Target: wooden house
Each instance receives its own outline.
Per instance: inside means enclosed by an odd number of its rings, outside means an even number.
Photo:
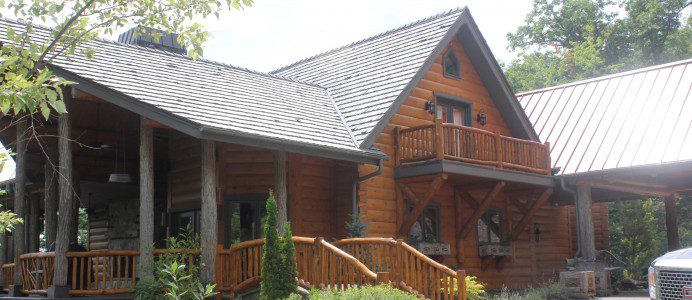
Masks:
[[[279,217],[289,220],[298,244],[299,278],[305,285],[319,286],[389,280],[401,287],[432,299],[452,297],[451,278],[474,275],[491,288],[518,287],[553,279],[573,253],[571,207],[554,205],[549,200],[559,187],[550,157],[550,145],[540,140],[466,7],[439,14],[298,62],[266,74],[206,60],[192,60],[173,44],[143,46],[126,33],[119,42],[96,40],[88,45],[97,50],[93,60],[81,57],[59,58],[49,67],[60,76],[77,83],[65,90],[69,113],[45,119],[25,117],[3,117],[2,143],[15,150],[17,169],[14,189],[6,204],[29,221],[15,231],[0,256],[5,284],[11,294],[78,295],[128,293],[155,253],[150,246],[165,247],[163,239],[190,225],[202,237],[201,260],[206,266],[203,280],[216,281],[223,292],[238,293],[258,284],[261,227],[268,190],[274,188],[280,208]],[[89,217],[88,252],[67,251],[76,238],[76,209],[85,208]],[[346,240],[345,224],[353,213],[359,213],[372,239]],[[16,21],[0,20],[0,40],[10,27],[21,30]],[[91,265],[86,280],[65,271]],[[49,253],[39,252],[39,232],[44,232]],[[47,39],[48,29],[38,27],[34,39]],[[364,257],[366,253],[379,253],[376,259]]]

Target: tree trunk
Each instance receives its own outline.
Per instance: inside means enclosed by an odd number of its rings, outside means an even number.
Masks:
[[[580,241],[581,257],[587,260],[593,260],[596,254],[595,243],[595,239],[593,219],[591,207],[592,203],[591,186],[587,185],[579,185],[577,188],[577,199],[578,203],[576,212],[578,215],[578,233],[580,236]]]
[[[287,189],[286,166],[286,152],[282,151],[274,151],[273,156],[275,174],[274,193],[277,206],[278,215],[277,218],[279,235],[283,234],[285,228],[285,224],[288,220],[287,211]]]
[[[26,216],[25,205],[26,189],[25,185],[26,181],[26,161],[27,139],[27,124],[26,120],[19,120],[16,126],[16,151],[15,161],[16,167],[15,172],[14,195],[14,213],[21,217]],[[14,239],[14,258],[15,266],[20,266],[19,256],[23,254],[26,250],[25,237],[25,224],[19,224],[15,228],[13,233]],[[22,283],[21,273],[21,267],[14,267],[14,273],[13,284],[20,287]],[[29,221],[25,219],[25,223]]]
[[[57,189],[56,172],[58,165],[56,140],[50,139],[46,144],[46,149],[47,159],[44,165],[45,180],[44,183],[44,203],[45,233],[46,247],[53,250],[56,236],[57,224]]]
[[[202,140],[201,175],[201,243],[202,253],[201,258],[202,262],[206,267],[203,269],[201,279],[203,283],[211,283],[215,281],[215,269],[216,247],[218,238],[217,233],[217,202],[216,195],[217,181],[215,143],[214,141]]]
[[[68,263],[66,256],[69,247],[70,235],[70,223],[73,222],[73,207],[72,164],[72,155],[70,131],[71,129],[69,115],[65,113],[59,116],[58,121],[58,128],[59,140],[58,144],[59,156],[59,199],[58,224],[56,236],[55,247],[54,274],[53,285],[59,287],[63,287],[67,285]]]
[[[676,250],[680,248],[680,242],[678,232],[678,214],[676,208],[676,196],[669,196],[665,197],[666,223],[668,251]]]
[[[140,257],[138,263],[138,269],[140,277],[152,275],[152,271],[149,267],[153,259],[153,255],[151,249],[154,243],[154,206],[153,149],[153,128],[146,125],[147,120],[142,118],[140,122],[140,147],[139,151],[140,169],[140,184],[139,239]]]

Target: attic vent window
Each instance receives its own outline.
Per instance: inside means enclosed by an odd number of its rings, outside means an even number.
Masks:
[[[452,49],[451,49],[445,53],[443,61],[443,71],[445,76],[450,77],[457,79],[461,79],[461,64],[459,60]]]

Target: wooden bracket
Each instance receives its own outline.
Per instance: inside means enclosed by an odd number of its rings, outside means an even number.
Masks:
[[[458,230],[456,234],[456,240],[463,240],[471,231],[474,226],[473,226],[487,209],[492,201],[503,188],[507,184],[503,181],[501,181],[496,183],[494,187],[490,190],[487,193],[482,201],[474,211],[471,217],[469,217],[463,227]]]
[[[410,214],[408,214],[403,223],[399,229],[399,236],[405,236],[410,228],[420,216],[427,207],[430,202],[436,193],[442,185],[447,179],[447,174],[439,174],[433,181],[423,197],[420,199],[405,185],[401,184],[400,186],[404,195],[410,199],[415,205],[413,209]]]
[[[508,241],[509,242],[516,240],[523,230],[529,223],[536,213],[540,208],[549,198],[553,191],[553,188],[547,188],[533,203],[516,226],[511,231],[509,236]]]

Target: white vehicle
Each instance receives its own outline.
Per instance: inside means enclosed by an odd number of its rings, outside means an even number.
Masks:
[[[670,252],[654,260],[649,268],[648,274],[649,290],[650,299],[662,300],[676,299],[692,299],[692,248],[687,248]]]

